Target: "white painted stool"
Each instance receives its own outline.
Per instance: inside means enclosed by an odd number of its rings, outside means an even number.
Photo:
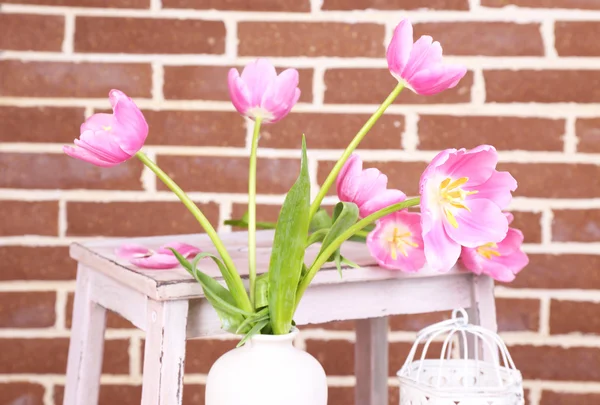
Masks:
[[[64,405],[97,405],[103,354],[106,309],[115,311],[146,333],[143,374],[142,405],[181,405],[182,398],[186,339],[221,334],[220,323],[216,313],[204,298],[199,284],[182,268],[162,271],[139,269],[115,257],[114,249],[124,243],[140,243],[153,249],[172,241],[186,242],[209,252],[217,253],[206,235],[180,235],[174,236],[105,241],[71,245],[71,256],[79,262],[78,268]],[[375,265],[364,244],[347,242],[342,249],[344,255],[360,265],[361,269],[345,269],[341,280],[336,268],[330,263],[318,273],[302,300],[295,316],[297,325],[320,323],[337,320],[356,320],[355,368],[356,372],[356,405],[387,405],[388,379],[387,316],[449,310],[460,307],[468,308],[470,321],[496,331],[495,308],[492,279],[455,269],[445,275],[425,270],[417,274],[409,274],[381,269]],[[247,272],[247,233],[239,232],[222,235],[239,272]],[[260,231],[257,236],[257,266],[260,273],[268,268],[273,231]],[[204,260],[201,268],[208,274],[218,277],[220,273],[212,261]],[[310,263],[318,252],[320,246],[314,245],[307,251],[306,262]]]

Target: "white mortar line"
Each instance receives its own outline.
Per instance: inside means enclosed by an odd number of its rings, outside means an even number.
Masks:
[[[405,116],[405,129],[402,135],[402,149],[408,153],[414,153],[417,149],[419,142],[418,126],[419,118],[418,114],[412,113],[407,113]],[[362,157],[362,151],[361,154]]]
[[[129,363],[130,375],[137,379],[142,379],[142,370],[141,347],[141,339],[137,336],[132,336],[130,339],[130,343],[128,352],[129,356]]]
[[[540,219],[541,233],[541,241],[543,245],[550,245],[552,242],[552,230],[553,214],[552,210],[546,207],[542,211]]]
[[[509,288],[502,286],[495,286],[495,294],[497,298],[521,298],[525,296],[529,298],[536,298],[540,299],[544,298],[551,299],[566,300],[582,302],[600,303],[600,290],[565,289],[547,289],[513,288]]]
[[[540,30],[543,42],[545,55],[549,58],[554,59],[559,58],[555,47],[555,43],[554,20],[543,20],[540,26]]]
[[[231,225],[224,225],[224,221],[229,219],[232,217],[233,205],[230,200],[226,200],[219,203],[219,218],[220,220],[217,228],[219,232],[231,232]]]
[[[550,336],[550,307],[551,299],[548,297],[540,297],[540,304],[539,333],[543,336]]]
[[[164,101],[163,86],[164,88],[164,69],[162,65],[157,62],[152,62],[152,87],[151,91],[153,100],[159,103]]]
[[[321,67],[315,67],[313,73],[313,84],[312,88],[313,98],[313,105],[318,106],[322,106],[324,103],[324,95],[326,90],[326,86],[324,81],[325,69]]]
[[[67,214],[66,201],[63,199],[59,199],[58,202],[58,230],[57,230],[59,238],[63,238],[66,236],[68,227]]]
[[[65,14],[64,39],[62,45],[62,52],[66,54],[73,54],[74,50],[75,26],[75,16],[73,12],[67,11]]]
[[[230,19],[226,19],[224,22],[226,31],[225,44],[225,55],[230,61],[234,61],[238,55],[238,32],[237,21]]]
[[[54,400],[54,387],[53,383],[45,382],[41,384],[44,386],[45,392],[44,390],[43,403],[45,405],[55,405]]]
[[[162,8],[162,0],[150,0],[150,11],[155,13],[158,14],[158,13]]]
[[[63,290],[57,290],[56,293],[55,312],[56,316],[55,327],[58,331],[64,331],[66,326],[66,303],[67,305],[68,292]]]
[[[94,114],[94,108],[90,106],[86,106],[84,110],[84,114],[83,119],[84,120],[88,118],[92,115]],[[76,135],[77,134],[74,134],[74,138]],[[26,144],[21,144],[24,145]]]
[[[144,165],[141,176],[140,180],[143,188],[146,192],[152,193],[156,193],[157,189],[157,180],[156,176],[149,168]],[[156,153],[152,150],[146,147],[143,151],[151,161],[156,162]]]
[[[313,14],[319,13],[321,10],[323,4],[323,0],[310,0],[310,6],[312,15]]]
[[[540,405],[541,397],[542,390],[538,387],[532,387],[534,388],[529,388],[529,400],[528,404],[531,405]]]
[[[476,105],[481,105],[485,104],[486,98],[485,80],[484,77],[483,70],[478,68],[473,70],[473,85],[471,89],[471,95],[472,103]]]
[[[314,200],[320,189],[320,185],[318,181],[318,161],[310,156],[308,158],[308,168],[310,181],[311,197],[311,201]]]
[[[567,116],[565,122],[565,133],[563,138],[564,140],[564,150],[566,154],[577,154],[577,149],[578,139],[576,133],[576,116]]]

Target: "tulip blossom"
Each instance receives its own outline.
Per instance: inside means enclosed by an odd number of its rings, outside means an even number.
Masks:
[[[495,171],[498,159],[497,152],[492,146],[483,145],[470,150],[460,149],[450,149],[440,152],[432,161],[421,176],[420,184],[423,237],[425,245],[425,255],[430,266],[438,271],[448,271],[458,260],[461,250],[461,245],[472,249],[488,243],[497,243],[505,239],[508,229],[508,220],[502,211],[510,202],[517,183],[509,173]]]
[[[298,86],[299,78],[298,71],[294,69],[288,69],[277,75],[275,67],[265,59],[259,59],[247,65],[243,70],[241,76],[235,67],[229,71],[228,79],[229,91],[232,102],[238,112],[254,120],[259,119],[264,123],[274,123],[286,116],[297,102],[300,96],[300,90]]]
[[[344,165],[341,170],[336,180],[337,192],[340,201],[351,202],[357,205],[359,209],[359,215],[363,218],[381,209],[406,200],[406,195],[399,190],[391,189],[387,189],[388,177],[377,169],[371,168],[364,170],[362,161],[358,155],[352,155]]]
[[[529,261],[527,256],[521,249],[524,238],[520,230],[513,228],[509,228],[507,235],[503,240],[497,243],[490,242],[474,248],[462,248],[461,260],[465,267],[476,274],[486,274],[498,281],[505,282],[510,282],[514,280],[516,275],[527,265]],[[509,222],[512,222],[512,214],[507,214]]]
[[[432,37],[424,35],[413,44],[413,28],[411,22],[405,19],[397,25],[387,51],[388,68],[395,78],[416,93],[422,95],[433,95],[456,86],[460,80],[466,73],[466,67],[461,65],[443,64],[442,48],[439,42],[433,42]]]
[[[118,257],[128,259],[133,264],[139,267],[149,269],[169,269],[179,266],[179,261],[169,248],[174,249],[186,259],[194,256],[200,253],[200,249],[185,243],[173,242],[165,245],[154,251],[142,245],[136,244],[125,244],[119,247],[115,252]]]
[[[376,228],[367,236],[367,245],[371,255],[378,263],[381,267],[408,272],[416,272],[424,266],[425,262],[425,257],[423,247],[423,241],[421,233],[420,213],[412,213],[404,210],[395,212],[380,219],[376,223]]]
[[[148,126],[142,113],[132,100],[122,92],[118,90],[110,90],[109,99],[113,109],[113,114],[98,113],[91,116],[80,126],[80,139],[74,139],[75,146],[64,146],[63,151],[69,156],[103,167],[110,167],[124,162],[136,154],[142,147],[148,134]]]

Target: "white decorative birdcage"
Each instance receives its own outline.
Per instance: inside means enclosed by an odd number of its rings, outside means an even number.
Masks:
[[[451,319],[430,326],[420,331],[405,363],[398,373],[400,388],[400,405],[524,405],[524,398],[521,373],[517,370],[505,344],[497,334],[480,326],[469,324],[466,310],[454,310]],[[433,359],[426,358],[433,341],[443,342],[440,356]],[[456,349],[460,354],[453,354]],[[421,349],[420,356],[416,353]]]

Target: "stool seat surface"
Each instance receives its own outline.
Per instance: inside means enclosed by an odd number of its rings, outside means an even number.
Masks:
[[[70,256],[87,267],[100,272],[155,300],[171,300],[189,298],[200,298],[204,296],[201,287],[186,270],[181,267],[165,270],[149,270],[139,268],[116,256],[114,251],[124,243],[136,243],[154,249],[171,242],[183,242],[199,247],[203,252],[218,253],[206,234],[192,234],[139,238],[115,239],[71,244]],[[463,273],[460,268],[455,267],[448,273],[441,274],[426,268],[417,273],[411,274],[380,268],[370,255],[365,244],[358,242],[346,242],[342,248],[342,254],[359,265],[358,269],[345,267],[341,278],[334,263],[326,263],[311,283],[311,287],[326,284],[367,282],[377,280],[432,277]],[[247,282],[248,271],[247,232],[231,232],[220,235],[232,258],[238,271]],[[265,273],[268,268],[274,231],[257,231],[257,273]],[[212,260],[201,260],[199,268],[206,273],[222,281],[219,270]],[[306,250],[305,263],[310,265],[319,252],[320,244],[314,244]]]

